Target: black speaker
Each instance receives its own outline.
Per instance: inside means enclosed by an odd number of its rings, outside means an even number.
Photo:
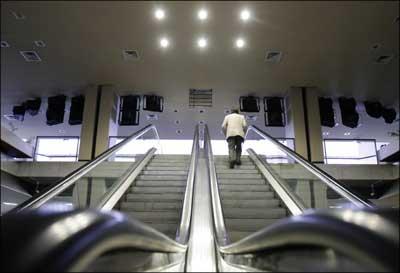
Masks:
[[[341,97],[339,98],[339,102],[341,113],[342,121],[343,125],[347,126],[348,127],[353,128],[357,127],[359,119],[359,115],[356,111],[356,102],[354,98],[349,98]]]
[[[380,118],[382,115],[383,108],[380,102],[376,102],[366,101],[364,103],[366,111],[368,115],[374,118]]]
[[[47,122],[45,123],[50,126],[58,124],[63,123],[64,117],[65,108],[66,96],[62,95],[56,95],[58,96],[49,97],[48,100],[48,107],[46,113]]]
[[[396,113],[395,109],[391,108],[383,108],[382,115],[383,119],[384,117],[385,123],[392,124],[396,117]]]
[[[41,98],[35,98],[37,99],[28,100],[26,103],[26,109],[29,114],[33,116],[37,115],[39,111],[41,104]]]
[[[163,112],[163,97],[154,95],[144,95],[143,100],[143,110],[157,112]]]
[[[71,103],[70,110],[69,119],[68,123],[71,125],[77,125],[82,124],[83,115],[84,105],[84,96],[80,95],[71,98]]]
[[[265,121],[265,126],[284,127],[286,122],[285,121],[285,115],[283,98],[279,97],[264,97],[264,101]]]
[[[241,96],[239,99],[240,107],[240,111],[243,112],[260,112],[259,99],[258,97],[250,96]]]
[[[25,104],[21,104],[23,105],[19,105],[13,106],[13,112],[14,118],[20,121],[22,121],[24,120],[24,116],[26,111],[26,107]]]
[[[139,125],[139,120],[140,100],[140,96],[133,95],[129,95],[127,96],[121,96],[120,99],[120,105],[119,118],[118,123],[122,126],[126,126]]]
[[[322,126],[331,127],[331,128],[335,126],[335,122],[333,106],[332,105],[333,103],[331,98],[326,98],[320,97],[319,100],[319,112]]]

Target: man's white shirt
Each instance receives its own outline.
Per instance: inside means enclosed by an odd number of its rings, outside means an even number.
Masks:
[[[224,120],[222,124],[222,127],[224,131],[224,133],[226,129],[226,135],[225,133],[226,138],[228,138],[232,136],[240,136],[244,138],[245,134],[245,130],[247,129],[247,124],[244,116],[239,114],[233,113],[226,116],[225,116]]]

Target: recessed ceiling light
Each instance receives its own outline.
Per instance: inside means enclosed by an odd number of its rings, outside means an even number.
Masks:
[[[345,132],[344,134],[345,136],[349,136],[351,133],[349,132]]]
[[[161,20],[165,18],[165,14],[164,10],[158,9],[155,11],[155,15],[156,19]]]
[[[238,38],[235,43],[237,48],[243,48],[245,46],[245,42],[244,39],[240,38]]]
[[[240,14],[240,16],[241,20],[246,21],[248,21],[250,18],[250,11],[246,9],[244,10],[242,10]]]
[[[1,41],[1,48],[3,48],[10,47],[9,43],[6,41]]]
[[[208,14],[207,10],[203,9],[201,9],[198,13],[198,18],[201,20],[206,20],[208,16]]]
[[[163,48],[167,48],[169,45],[169,40],[166,38],[162,38],[160,41],[160,46]]]
[[[199,38],[197,42],[198,46],[201,48],[205,48],[207,45],[207,40],[204,38]]]
[[[45,47],[46,45],[44,41],[40,40],[36,40],[35,42],[34,40],[34,44],[38,47]]]
[[[324,137],[325,136],[329,135],[329,132],[323,132]]]

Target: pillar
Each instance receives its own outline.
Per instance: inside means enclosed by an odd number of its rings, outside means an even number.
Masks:
[[[116,136],[118,128],[117,121],[118,97],[115,91],[115,87],[112,85],[102,85],[101,87],[99,109],[98,119],[97,126],[96,135],[95,152],[95,156],[97,156],[105,151],[109,148],[109,136]]]
[[[96,125],[96,117],[98,101],[99,91],[97,85],[89,85],[84,91],[85,100],[80,138],[79,147],[79,155],[78,157],[79,161],[90,161],[94,156],[94,143],[96,135],[95,131]]]

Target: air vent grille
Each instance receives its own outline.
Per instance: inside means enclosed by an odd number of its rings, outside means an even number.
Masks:
[[[211,89],[202,90],[198,89],[190,89],[189,92],[189,106],[190,108],[199,107],[212,107],[212,94],[213,90]]]
[[[41,59],[37,52],[33,51],[20,51],[20,53],[24,58],[27,62],[40,62],[41,60]]]
[[[126,61],[132,61],[137,60],[141,57],[140,56],[137,50],[123,50],[123,59]]]
[[[266,54],[265,61],[269,63],[279,63],[281,61],[282,57],[282,52],[278,51],[267,51]]]

